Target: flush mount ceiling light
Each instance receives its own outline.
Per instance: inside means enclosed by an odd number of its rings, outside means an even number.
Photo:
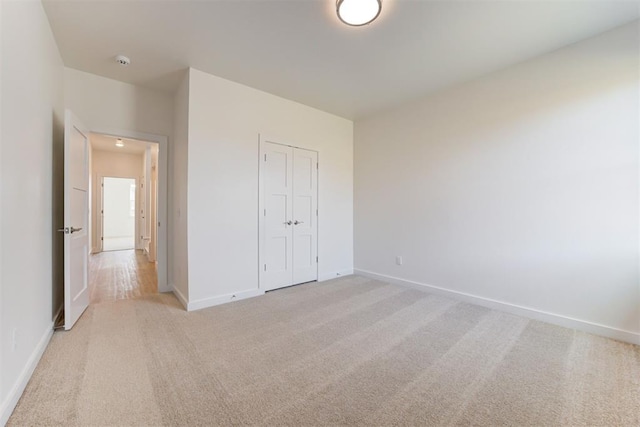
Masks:
[[[382,5],[382,0],[337,0],[336,6],[338,18],[344,23],[351,26],[362,26],[370,23],[378,17],[381,11]]]
[[[118,147],[124,147],[124,143],[122,139],[118,138],[115,144]]]

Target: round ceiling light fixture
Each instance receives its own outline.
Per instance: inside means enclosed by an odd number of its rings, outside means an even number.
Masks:
[[[124,143],[122,139],[120,138],[118,138],[115,144],[118,147],[124,147]]]
[[[366,25],[374,21],[380,14],[382,7],[382,0],[337,0],[336,7],[338,18],[344,23],[351,26],[361,26]]]

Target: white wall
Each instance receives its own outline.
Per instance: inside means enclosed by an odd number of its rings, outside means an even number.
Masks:
[[[158,278],[161,291],[167,290],[163,285],[163,277],[169,283],[173,283],[170,258],[166,251],[174,244],[171,240],[172,232],[169,228],[173,221],[172,200],[164,200],[164,194],[168,195],[172,193],[172,168],[167,166],[171,161],[171,138],[173,134],[173,95],[75,70],[65,67],[65,106],[73,111],[90,130],[115,135],[123,136],[120,131],[166,136],[169,142],[166,147],[160,149],[159,169],[161,174],[163,169],[169,174],[159,178],[159,200],[158,221],[164,229],[158,230],[160,240],[165,232],[168,240],[166,248],[158,246]],[[167,203],[167,209],[162,209],[162,203]]]
[[[172,135],[173,129],[173,114],[172,95],[162,92],[114,80],[69,68],[65,68],[65,106],[71,109],[90,130],[109,128],[130,130],[168,136]]]
[[[186,307],[189,296],[188,276],[187,219],[188,208],[187,204],[188,138],[189,108],[189,76],[186,72],[174,98],[174,124],[175,130],[174,141],[171,147],[171,162],[172,190],[170,194],[171,200],[171,227],[172,243],[169,247],[169,255],[172,284],[177,296]]]
[[[533,310],[528,314],[554,321],[640,343],[639,231],[638,102],[638,27],[635,23],[416,102],[355,123],[355,269],[489,299]],[[404,266],[395,265],[395,256],[404,256]]]
[[[106,151],[99,151],[94,149],[92,152],[92,174],[91,178],[92,192],[91,210],[93,235],[92,236],[92,242],[93,252],[100,252],[100,231],[102,228],[100,212],[101,208],[101,178],[106,176],[120,178],[135,178],[139,180],[143,165],[143,157],[141,154],[121,153]],[[136,230],[135,239],[137,249],[142,248],[142,243],[140,239],[141,234],[138,225],[138,221],[137,220],[135,226]],[[139,199],[139,187],[136,194],[137,204]],[[138,206],[135,212],[140,212]]]
[[[263,133],[292,145],[319,151],[319,277],[325,279],[352,272],[353,264],[353,123],[348,120],[211,75],[191,69],[189,81],[188,152],[188,204],[189,302],[197,307],[230,300],[231,295],[248,295],[258,290],[258,203],[259,149],[258,134]]]
[[[2,62],[0,97],[2,117],[0,179],[1,184],[0,253],[0,294],[0,425],[4,424],[16,403],[51,335],[54,312],[52,302],[60,295],[53,291],[53,202],[54,146],[59,147],[62,142],[63,72],[62,62],[41,2],[2,2],[0,23]],[[15,349],[12,343],[14,330],[16,334]]]

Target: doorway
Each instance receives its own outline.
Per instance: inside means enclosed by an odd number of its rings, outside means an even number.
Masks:
[[[127,250],[131,250],[135,249],[135,219],[137,210],[136,205],[137,199],[136,195],[137,185],[135,178],[103,177],[102,187],[102,199],[101,203],[102,207],[102,251]]]
[[[158,282],[158,262],[157,258],[158,236],[157,228],[158,206],[159,144],[154,142],[102,134],[92,133],[90,137],[91,217],[90,221],[91,251],[89,258],[89,274],[90,302],[95,303],[133,298],[157,293],[159,289]]]
[[[63,186],[64,221],[53,229],[64,234],[64,307],[56,316],[55,328],[71,329],[92,300],[90,294],[99,288],[108,291],[102,293],[112,300],[121,299],[148,293],[166,292],[171,290],[167,282],[167,204],[168,138],[164,136],[127,130],[89,130],[71,110],[65,109]],[[141,177],[136,184],[136,231],[134,237],[135,249],[103,252],[102,209],[96,207],[102,200],[102,180],[97,177],[129,178],[119,174],[127,162],[122,159],[112,159],[99,166],[97,158],[111,155],[115,152],[122,154],[140,144],[145,146],[143,162],[137,162],[136,171],[129,175]],[[104,165],[115,170],[100,175],[100,171]],[[115,257],[106,257],[110,254],[126,254],[129,258]],[[118,280],[127,276],[139,279],[134,283],[130,280]],[[114,284],[124,289],[110,288],[109,284]],[[92,256],[101,256],[94,261],[90,262]],[[130,292],[133,285],[136,292]]]

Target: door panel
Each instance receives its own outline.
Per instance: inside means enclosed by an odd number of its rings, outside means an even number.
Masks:
[[[69,290],[71,302],[81,299],[87,290],[88,280],[84,280],[87,276],[87,268],[88,260],[85,259],[88,252],[88,241],[85,243],[85,236],[88,238],[86,218],[85,212],[88,205],[87,192],[76,188],[72,188],[71,193],[71,219],[69,224],[73,224],[74,228],[82,228],[82,230],[73,233],[70,238],[71,242],[71,258],[73,262],[71,264],[71,279],[69,282]]]
[[[317,173],[318,155],[315,151],[293,148],[293,166],[294,170],[293,195],[293,218],[294,222],[293,229],[293,284],[297,284],[317,280],[317,196],[318,192],[317,185]]]
[[[261,270],[261,282],[264,286],[265,290],[269,290],[291,285],[292,269],[291,261],[292,257],[292,241],[291,225],[287,224],[291,220],[292,206],[291,199],[292,185],[291,181],[292,173],[292,148],[272,143],[265,142],[262,147],[263,174],[264,186],[264,228],[263,232],[264,258]]]
[[[288,191],[289,187],[289,182],[288,178],[290,174],[291,153],[289,147],[272,147],[276,144],[270,144],[267,146],[272,148],[266,152],[269,165],[266,176],[267,184],[268,188],[279,189],[283,191]]]
[[[304,153],[304,152],[313,153],[306,150],[294,149],[294,155],[295,153],[294,162],[295,165],[294,170],[294,182],[298,192],[302,193],[306,191],[311,191],[313,187],[313,175],[316,170],[313,157]]]
[[[261,222],[260,238],[261,250],[260,287],[265,290],[269,290],[306,282],[317,280],[317,192],[318,156],[317,152],[296,148],[262,140],[261,145],[261,192],[260,196],[263,218]]]
[[[295,248],[294,271],[298,271],[312,267],[315,263],[315,259],[314,252],[312,247],[313,243],[313,240],[310,235],[306,234],[301,234],[296,237]]]
[[[268,270],[269,274],[275,274],[284,273],[289,270],[287,255],[289,252],[288,243],[289,239],[283,236],[274,236],[270,241],[270,249],[268,253],[266,262],[268,266]],[[288,285],[288,281],[282,282],[285,286]]]
[[[64,216],[65,224],[62,230],[65,234],[65,329],[70,330],[87,307],[89,303],[88,274],[89,237],[88,229],[89,197],[88,191],[89,185],[89,146],[88,133],[86,129],[72,112],[68,110],[65,113],[65,172],[64,195]]]

